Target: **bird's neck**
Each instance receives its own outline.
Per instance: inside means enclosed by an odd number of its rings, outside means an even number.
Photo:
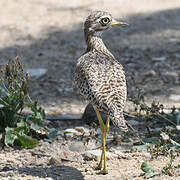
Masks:
[[[102,39],[101,33],[97,32],[98,33],[88,34],[88,36],[85,32],[85,38],[87,46],[87,52],[92,51],[97,51],[103,53],[108,54],[113,56],[109,50],[107,48],[104,43]]]

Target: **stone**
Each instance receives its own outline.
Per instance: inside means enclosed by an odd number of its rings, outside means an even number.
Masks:
[[[82,134],[86,132],[90,132],[89,131],[86,127],[86,130],[85,128],[80,126],[81,127],[75,127],[75,130],[81,132]]]
[[[170,40],[169,38],[170,42],[177,42],[179,40],[176,38],[170,38]]]
[[[52,157],[49,159],[48,165],[49,164],[50,165],[54,165],[60,163],[56,158]]]
[[[91,151],[87,151],[82,155],[84,156],[84,160],[94,160],[99,161],[101,156],[102,150],[89,150]],[[118,155],[110,152],[106,152],[106,156],[107,160],[113,159],[114,158],[118,158]]]
[[[179,132],[180,130],[180,125],[177,125],[176,128]]]
[[[63,92],[68,93],[73,92],[73,88],[71,87],[67,87],[63,89]]]
[[[177,58],[180,58],[180,54],[176,53],[178,54],[175,54],[176,59]]]
[[[110,149],[111,151],[109,152],[113,152],[112,153],[117,155],[118,157],[118,159],[126,159],[131,160],[132,158],[130,155],[130,154],[122,152],[122,148],[121,150],[116,150],[116,148],[112,148]]]
[[[169,97],[170,100],[177,101],[179,102],[180,100],[180,95],[178,94],[171,94]]]
[[[129,69],[134,69],[138,70],[145,66],[145,64],[141,61],[142,62],[138,61],[140,62],[136,61],[137,62],[133,61],[134,62],[130,61],[126,64],[126,67]]]
[[[86,161],[96,160],[97,162],[98,158],[97,156],[93,154],[88,151],[86,151],[83,155],[85,161]]]
[[[83,143],[85,143],[86,151],[90,150],[97,149],[97,147],[101,146],[100,142],[99,144],[95,139],[91,139],[85,142]]]
[[[142,123],[142,122],[139,122],[135,120],[128,120],[128,124],[133,125],[138,125]],[[144,124],[145,123],[143,123],[143,124]]]
[[[151,155],[149,152],[145,152],[141,155],[144,157],[151,159],[152,156]]]
[[[152,57],[152,61],[157,62],[163,61],[167,59],[166,58],[165,56],[160,56],[162,57]]]
[[[75,132],[74,135],[78,136],[82,136],[82,133],[80,132]]]
[[[43,68],[35,68],[33,69],[27,69],[23,70],[26,72],[24,73],[29,73],[31,79],[32,78],[36,79],[44,75],[45,73],[46,75],[47,69]]]
[[[69,147],[69,151],[70,150],[74,152],[84,152],[86,150],[85,146],[83,142],[76,142],[72,143]]]
[[[166,72],[161,74],[165,77],[166,81],[175,83],[176,84],[180,83],[179,82],[179,78],[178,73],[174,72]]]
[[[170,140],[170,138],[166,133],[162,132],[161,134],[160,132],[160,135],[164,141],[166,141]]]
[[[92,171],[89,171],[89,169],[86,173],[86,175],[93,175]]]
[[[156,72],[154,70],[150,70],[150,71],[145,72],[143,75],[147,77],[149,77],[156,76]]]
[[[86,136],[90,136],[90,130],[88,128],[82,127],[76,127],[75,130],[77,130],[81,135]]]

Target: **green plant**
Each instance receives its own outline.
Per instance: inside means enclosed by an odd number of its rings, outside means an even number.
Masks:
[[[28,94],[28,89],[27,84],[29,77],[28,72],[24,75],[22,63],[21,65],[19,58],[17,58],[13,61],[9,61],[4,69],[0,68],[0,133],[3,133],[2,140],[6,146],[12,145],[15,143],[21,144],[20,145],[25,148],[32,148],[38,143],[37,139],[31,138],[37,134],[41,131],[45,131],[48,137],[51,139],[52,130],[47,128],[45,124],[46,120],[44,110],[40,107],[37,106],[37,101],[33,102],[30,98]],[[27,108],[31,111],[29,115],[25,115],[23,112],[23,108]]]
[[[176,156],[176,154],[172,149],[169,153],[170,157],[170,161],[167,165],[162,168],[162,173],[166,174],[170,176],[173,176],[173,170],[174,168],[178,168],[178,165],[177,167],[173,165],[173,162]]]
[[[169,114],[165,114],[164,112],[164,108],[163,104],[157,103],[154,101],[150,104],[152,105],[147,105],[147,103],[145,103],[143,90],[138,88],[137,91],[137,97],[131,98],[129,98],[129,101],[133,102],[133,103],[135,106],[135,110],[137,113],[137,115],[147,122],[147,128],[148,126],[149,122],[153,120],[162,120],[165,122],[171,125],[176,127],[179,124],[180,120],[180,115],[178,117],[178,114],[175,107],[172,108],[172,112]],[[175,118],[177,120],[174,122]],[[180,113],[180,111],[179,109],[179,115]],[[176,118],[173,117],[176,116]]]
[[[159,174],[160,173],[158,173],[153,169],[152,165],[146,162],[143,162],[141,165],[141,169],[145,174],[144,175],[146,179],[147,179]]]
[[[25,101],[27,97],[27,89],[28,73],[24,78],[22,65],[20,63],[19,59],[15,59],[17,60],[11,64],[10,60],[5,69],[1,69],[0,80],[0,131],[4,131],[8,124],[9,127],[14,127],[19,121],[19,115],[23,109],[24,107]]]

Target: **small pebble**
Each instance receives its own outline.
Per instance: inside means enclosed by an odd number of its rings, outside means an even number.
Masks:
[[[149,77],[156,76],[156,72],[154,70],[150,70],[150,71],[145,72],[143,75],[147,77]]]
[[[166,57],[164,56],[160,56],[162,57],[152,57],[152,61],[162,61],[166,60]]]
[[[142,154],[144,158],[145,157],[151,159],[151,157],[152,157],[150,153],[146,152]]]
[[[178,94],[179,95],[175,94],[171,94],[169,97],[170,100],[176,101],[180,101],[180,95]]]

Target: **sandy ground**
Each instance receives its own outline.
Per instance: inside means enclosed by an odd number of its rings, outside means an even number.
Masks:
[[[57,1],[59,0],[18,0],[14,1],[6,0],[1,0],[0,3],[0,65],[6,64],[9,59],[19,56],[26,69],[33,68],[44,68],[48,72],[39,78],[31,78],[29,85],[30,93],[32,99],[38,99],[40,105],[44,107],[47,113],[53,110],[61,110],[65,113],[76,114],[82,114],[87,103],[82,101],[77,92],[73,86],[73,72],[76,61],[85,50],[86,46],[83,37],[83,22],[91,10],[104,10],[109,12],[117,19],[122,19],[131,24],[131,28],[124,30],[114,29],[104,34],[104,41],[112,52],[123,65],[126,71],[128,86],[128,97],[134,97],[137,93],[136,87],[144,90],[146,102],[159,101],[164,104],[167,109],[174,105],[179,107],[180,97],[179,79],[180,71],[180,23],[179,19],[180,9],[180,0],[115,0],[103,0],[99,1],[93,0],[89,1],[85,0]],[[3,162],[0,177],[0,179],[37,179],[86,179],[113,179],[133,179],[142,180],[140,166],[145,157],[130,154],[131,158],[127,159],[110,159],[108,164],[110,174],[106,176],[99,175],[92,171],[92,167],[97,163],[96,161],[88,162],[82,160],[63,162],[59,164],[48,165],[48,161],[53,157],[57,160],[66,149],[62,148],[64,139],[60,138],[51,145],[42,142],[34,151],[38,151],[41,147],[45,150],[39,155],[34,155],[28,150],[8,150],[1,152]],[[153,162],[158,169],[161,166],[167,161],[165,157],[161,157]],[[178,177],[164,176],[160,177],[154,177],[154,180],[175,180],[180,178]],[[131,105],[127,103],[126,111],[133,111]],[[68,149],[70,144],[76,140],[66,141]],[[78,151],[74,156],[84,157]],[[39,159],[43,158],[41,165],[38,165]],[[19,161],[16,162],[16,156],[20,156]],[[73,122],[71,125],[75,127],[77,123]],[[7,159],[10,155],[14,161]],[[57,150],[53,152],[53,146]],[[50,151],[46,154],[46,148]],[[70,124],[65,124],[64,128]],[[70,154],[74,154],[69,150]]]

